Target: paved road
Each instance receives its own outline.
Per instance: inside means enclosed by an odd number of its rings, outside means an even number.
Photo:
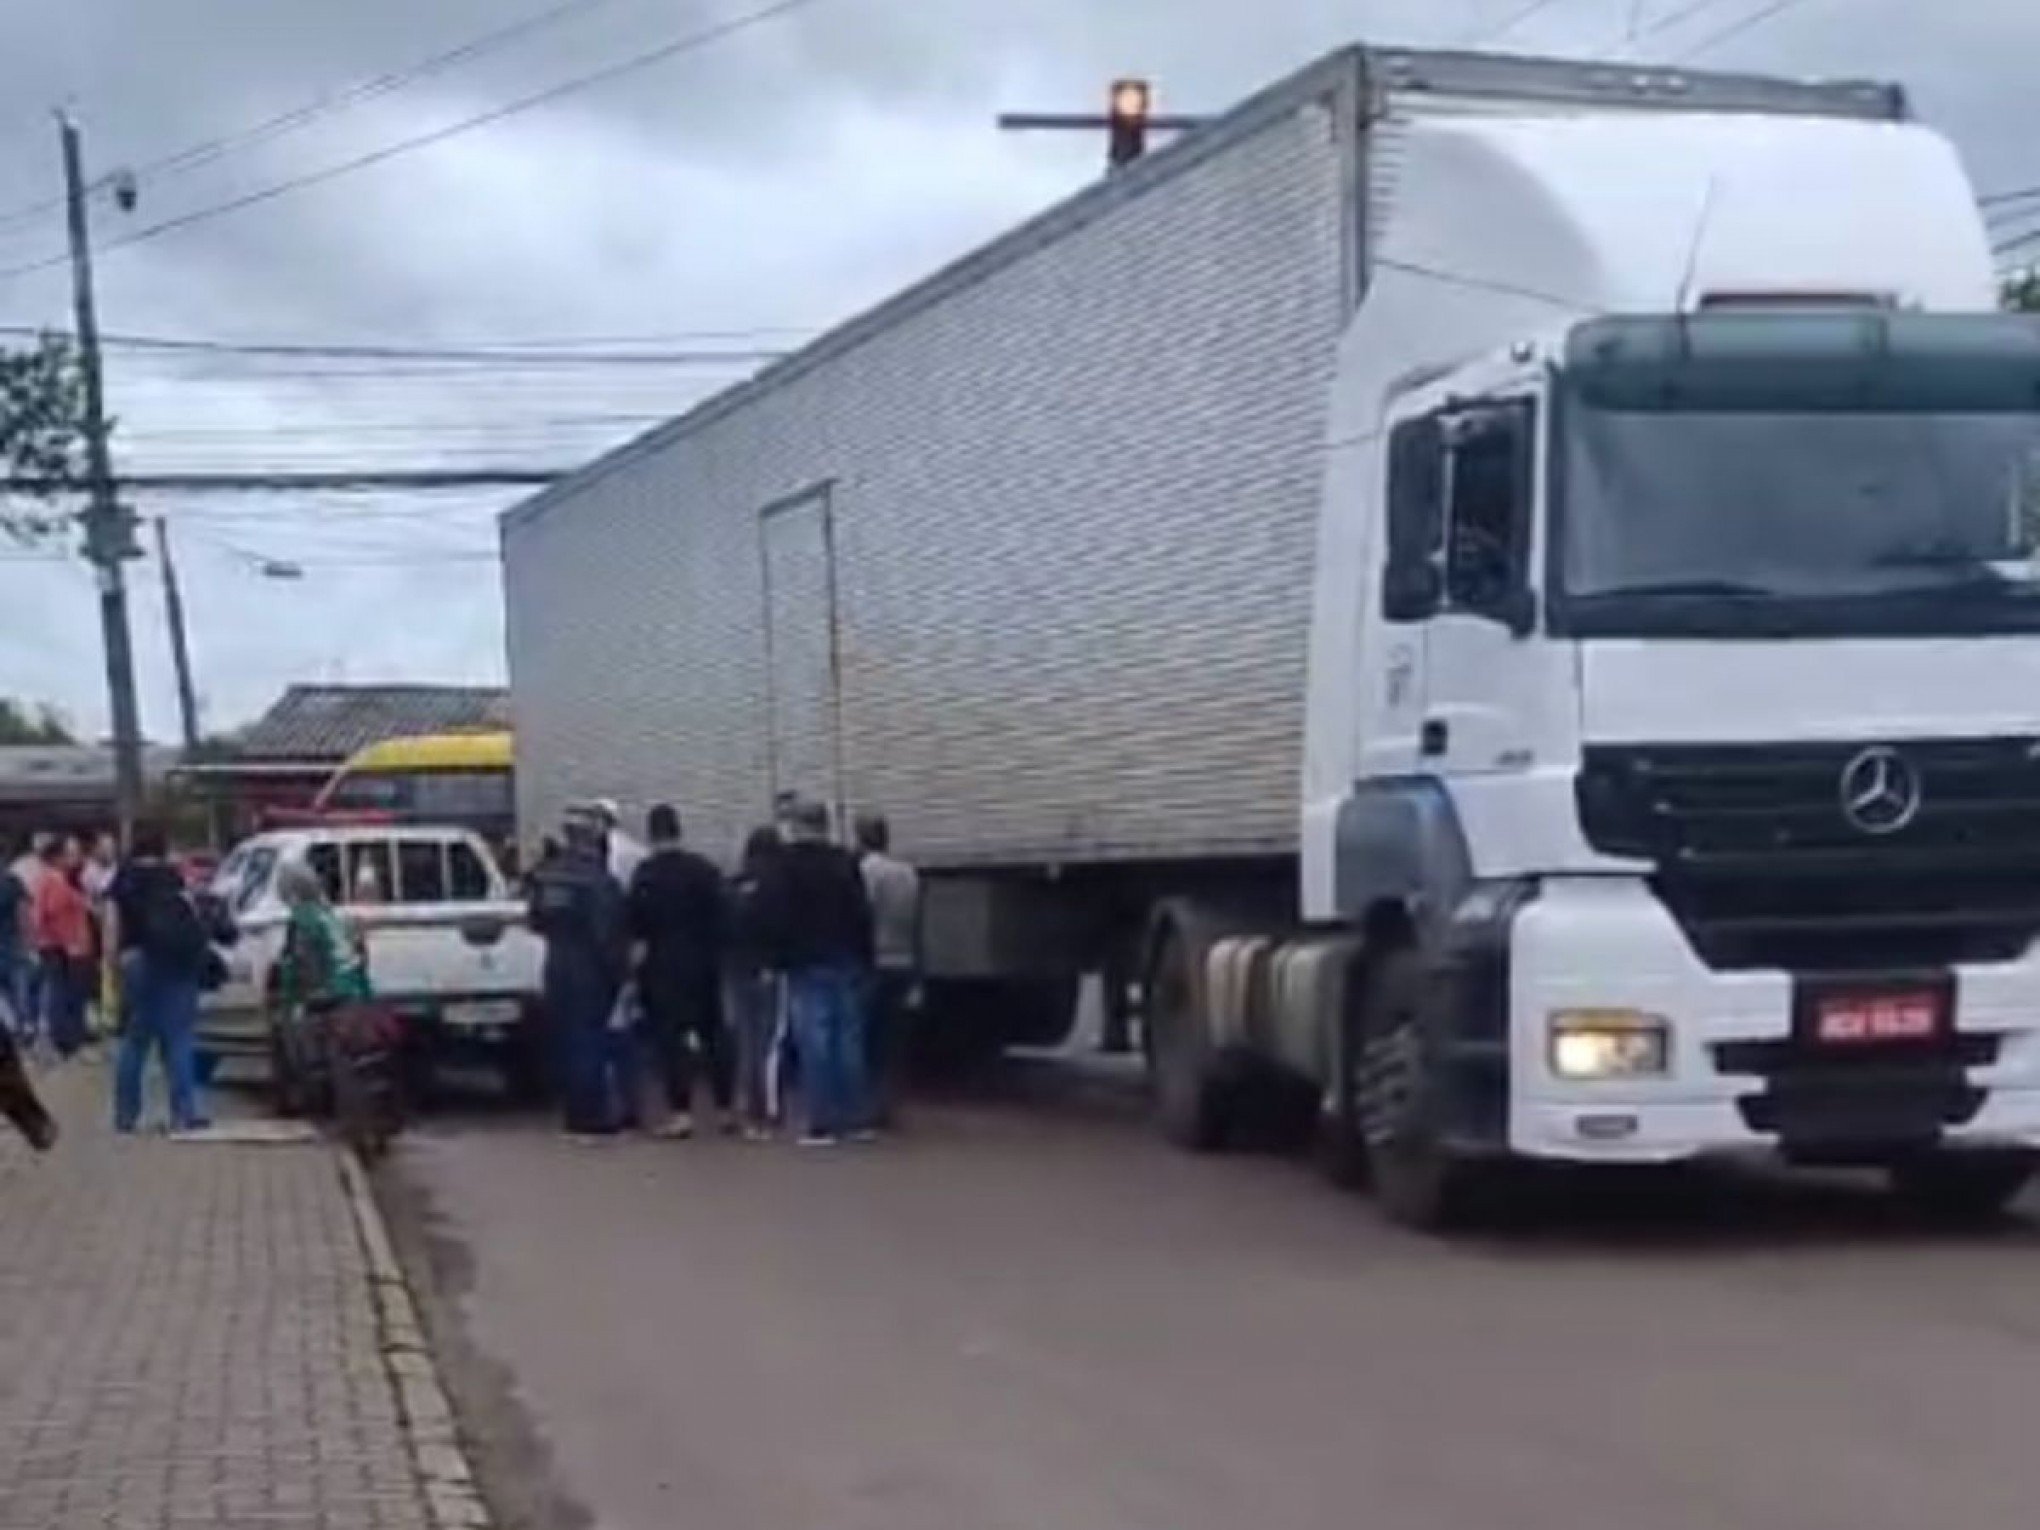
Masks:
[[[246,1131],[222,1130],[208,1140],[114,1139],[108,1121],[108,1083],[102,1067],[76,1061],[41,1084],[64,1130],[57,1150],[39,1159],[0,1125],[0,1530],[428,1530],[428,1496],[407,1441],[397,1390],[383,1360],[367,1265],[333,1150],[314,1142],[249,1144]]]
[[[1292,1161],[1177,1157],[1087,1091],[1034,1080],[1020,1099],[926,1109],[910,1137],[870,1151],[821,1153],[713,1142],[573,1148],[531,1123],[442,1121],[406,1142],[383,1187],[452,1296],[434,1323],[506,1525],[598,1524],[611,1530],[1350,1530],[1568,1530],[1625,1523],[1655,1530],[1870,1530],[1936,1524],[2015,1530],[2040,1514],[2040,1235],[2022,1226],[1989,1238],[1949,1239],[1897,1222],[1881,1199],[1851,1191],[1663,1186],[1595,1199],[1548,1230],[1445,1245],[1395,1233]]]

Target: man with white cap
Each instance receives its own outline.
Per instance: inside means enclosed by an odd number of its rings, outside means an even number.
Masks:
[[[622,827],[622,812],[617,802],[610,798],[596,798],[570,806],[567,817],[588,822],[603,835],[608,870],[622,887],[629,888],[639,866],[648,854],[647,848],[630,836]]]

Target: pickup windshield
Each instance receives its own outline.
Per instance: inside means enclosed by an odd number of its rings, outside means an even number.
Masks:
[[[1891,412],[1728,413],[1612,410],[1578,402],[1567,412],[1558,578],[1575,630],[1587,635],[1890,635],[2040,631],[2040,414]]]

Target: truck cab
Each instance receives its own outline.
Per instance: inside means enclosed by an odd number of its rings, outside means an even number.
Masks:
[[[1303,824],[1302,908],[1312,925],[1362,931],[1322,1072],[1326,1110],[1371,1161],[1392,1209],[1428,1221],[1497,1157],[1656,1164],[1727,1153],[1879,1167],[1941,1207],[1994,1208],[2025,1183],[2040,1132],[2040,322],[1992,311],[1989,257],[1961,172],[1938,138],[1915,126],[1783,122],[1760,143],[1745,124],[1701,119],[1640,124],[1439,124],[1415,153],[1459,170],[1451,204],[1417,208],[1395,239],[1346,345],[1322,515]],[[1521,216],[1509,270],[1471,236],[1496,213]],[[1684,196],[1691,213],[1669,229],[1634,212]]]

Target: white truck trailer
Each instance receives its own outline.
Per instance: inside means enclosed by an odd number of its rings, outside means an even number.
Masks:
[[[930,873],[926,955],[936,1019],[994,1042],[1062,1034],[1079,972],[1103,970],[1142,994],[1158,1117],[1186,1145],[1224,1144],[1249,1104],[1284,1103],[1403,1220],[1439,1222],[1510,1158],[1637,1164],[1743,1152],[1887,1168],[1900,1188],[1953,1212],[1995,1209],[2026,1180],[2040,1135],[2040,333],[1996,311],[1989,247],[1958,159],[1891,87],[1360,47],[1323,60],[508,513],[502,528],[521,819],[529,836],[576,796],[682,803],[699,844],[726,853],[781,789],[890,814],[901,847]]]

